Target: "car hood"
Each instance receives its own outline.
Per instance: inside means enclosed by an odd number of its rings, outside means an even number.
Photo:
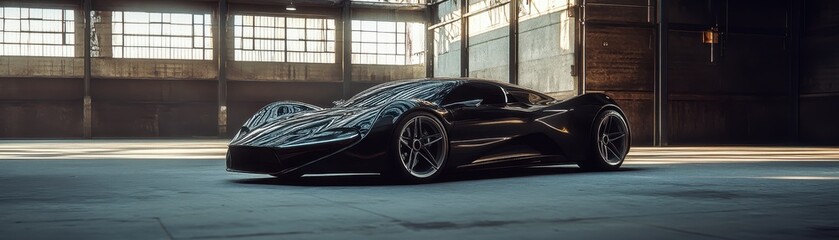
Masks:
[[[381,107],[351,108],[336,107],[332,108],[294,113],[283,116],[250,130],[243,127],[229,145],[248,146],[281,147],[289,147],[326,141],[346,139],[364,135],[369,131]]]

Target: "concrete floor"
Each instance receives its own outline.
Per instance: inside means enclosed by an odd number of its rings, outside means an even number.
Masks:
[[[263,176],[224,172],[224,142],[217,140],[159,141],[2,141],[0,147],[0,238],[9,239],[460,239],[839,239],[839,148],[747,147],[698,147],[634,148],[622,171],[589,173],[579,171],[573,166],[485,171],[449,178],[439,183],[423,185],[387,185],[375,177],[355,177],[307,178],[290,184]]]

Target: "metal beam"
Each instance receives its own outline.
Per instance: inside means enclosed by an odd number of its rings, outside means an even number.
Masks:
[[[577,49],[579,56],[578,66],[579,71],[578,76],[579,74],[577,85],[578,83],[578,95],[586,94],[586,78],[587,74],[586,63],[586,6],[586,0],[582,0],[579,6],[578,22],[579,30],[578,29],[579,37],[578,35],[579,43],[579,49]]]
[[[217,19],[216,44],[216,55],[218,78],[218,131],[219,137],[226,137],[227,133],[227,86],[226,69],[228,56],[226,43],[227,33],[228,5],[226,0],[219,0],[216,21]]]
[[[518,14],[519,12],[519,0],[512,0],[509,5],[510,9],[509,42],[509,82],[513,84],[518,84],[518,55],[519,51],[518,44],[519,36],[518,32],[519,22]]]
[[[434,77],[434,64],[433,60],[434,54],[434,30],[429,28],[431,24],[433,16],[430,6],[425,8],[424,12],[425,14],[425,47],[425,55],[426,73],[426,77],[429,78]]]
[[[460,60],[461,72],[461,77],[469,77],[469,47],[468,40],[469,40],[468,33],[469,35],[468,26],[468,17],[465,16],[465,13],[468,13],[468,0],[459,0],[459,4],[461,4],[461,13],[460,20],[461,30],[460,34],[461,52]]]
[[[791,110],[789,128],[789,139],[791,143],[798,143],[800,140],[799,134],[800,116],[800,84],[801,72],[800,68],[801,50],[801,38],[805,25],[804,16],[806,5],[806,1],[790,1],[791,4],[788,18],[789,19],[787,29],[789,32],[789,62],[790,66],[789,77],[789,96]]]
[[[668,21],[665,9],[667,0],[657,0],[657,16],[658,24],[657,31],[658,39],[657,43],[656,70],[656,78],[654,90],[654,145],[659,146],[664,146],[668,145],[667,135],[668,133],[668,106],[669,96],[667,83],[668,75],[667,67],[668,41]]]
[[[84,32],[84,87],[83,110],[83,138],[92,138],[92,107],[90,94],[91,72],[91,44],[92,20],[91,16],[92,6],[92,0],[83,0]]]
[[[342,48],[341,52],[342,60],[342,93],[343,99],[347,99],[351,97],[351,93],[352,63],[351,52],[352,54],[352,14],[351,10],[352,5],[351,1],[346,1],[343,6],[341,15],[342,27],[342,43],[341,41]]]

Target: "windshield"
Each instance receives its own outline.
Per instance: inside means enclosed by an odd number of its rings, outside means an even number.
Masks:
[[[406,80],[404,81],[396,81],[378,85],[361,92],[345,102],[338,105],[338,107],[363,107],[374,106],[398,100],[420,99],[432,102],[437,102],[459,81],[443,80]]]

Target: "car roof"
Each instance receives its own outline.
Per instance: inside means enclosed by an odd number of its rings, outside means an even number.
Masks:
[[[506,87],[515,87],[522,88],[505,82],[503,82],[496,80],[483,79],[479,78],[457,77],[434,77],[430,78],[425,78],[417,79],[403,80],[407,82],[418,81],[451,81],[472,82],[476,82],[489,84],[501,86]]]

